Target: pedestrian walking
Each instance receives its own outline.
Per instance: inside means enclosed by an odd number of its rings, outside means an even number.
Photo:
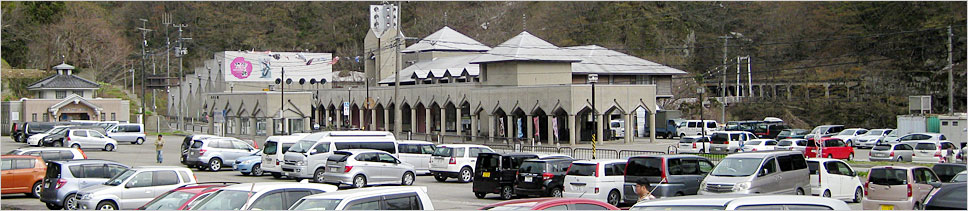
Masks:
[[[163,158],[162,151],[164,144],[163,135],[159,134],[155,143],[155,145],[157,153],[157,163],[161,163],[163,162]]]

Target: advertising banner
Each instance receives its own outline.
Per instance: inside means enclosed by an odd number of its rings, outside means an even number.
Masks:
[[[285,77],[296,81],[300,79],[310,80],[315,79],[319,80],[324,79],[324,74],[332,72],[332,65],[338,61],[338,58],[333,58],[331,53],[286,52],[278,52],[264,51],[260,52],[248,51],[225,51],[222,60],[222,72],[226,82],[273,82],[277,79],[282,79],[282,70],[285,69]]]

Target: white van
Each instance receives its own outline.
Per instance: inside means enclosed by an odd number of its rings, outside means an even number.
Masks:
[[[625,182],[624,173],[628,160],[618,159],[602,159],[598,160],[594,160],[574,161],[568,168],[564,181],[564,191],[562,196],[568,198],[583,198],[599,200],[617,206],[621,201]]]
[[[431,159],[436,147],[432,142],[407,140],[407,141],[398,141],[398,158],[404,163],[412,164],[414,167],[415,174],[430,174],[430,167]]]
[[[727,154],[742,151],[744,146],[745,142],[757,138],[754,134],[749,132],[743,131],[718,131],[709,135],[711,144],[710,149],[710,153],[717,154]]]
[[[708,135],[713,132],[718,130],[719,126],[717,122],[713,120],[687,120],[681,122],[676,131],[678,132],[680,137],[690,135],[702,135],[702,128],[707,132],[704,134]],[[704,122],[706,124],[701,124]]]
[[[302,138],[309,135],[308,133],[298,133],[293,135],[281,136],[269,136],[263,144],[261,169],[265,172],[270,174],[275,178],[280,178],[284,175],[281,169],[281,165],[284,159],[283,155],[288,149]]]
[[[129,123],[123,123],[121,124],[117,124],[107,130],[107,136],[114,139],[118,142],[128,142],[134,144],[143,144],[146,139],[146,132],[143,124]]]
[[[372,149],[385,151],[395,156],[398,156],[397,151],[398,143],[393,134],[385,131],[330,131],[326,132],[313,133],[301,139],[284,153],[284,162],[281,168],[284,173],[290,178],[298,179],[303,178],[311,178],[316,182],[323,182],[323,175],[328,157],[335,151],[349,149]]]
[[[609,124],[609,127],[613,138],[624,138],[626,133],[625,128],[625,124],[624,120],[611,120]]]

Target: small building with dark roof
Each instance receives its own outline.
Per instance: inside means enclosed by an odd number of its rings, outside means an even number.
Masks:
[[[129,101],[116,98],[103,98],[95,97],[95,92],[101,87],[98,83],[73,74],[74,67],[65,63],[52,67],[57,73],[28,85],[27,90],[32,94],[33,98],[25,98],[15,101],[3,102],[4,112],[3,121],[5,126],[11,122],[51,122],[77,120],[116,121],[125,122],[129,121]]]

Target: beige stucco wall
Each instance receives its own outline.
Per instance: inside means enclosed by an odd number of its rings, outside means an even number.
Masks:
[[[499,62],[482,64],[486,68],[482,68],[482,74],[486,75],[486,79],[482,80],[485,85],[505,85],[512,86],[519,85],[524,86],[533,85],[556,84],[569,84],[572,82],[571,73],[571,63],[525,62],[513,61],[511,62]]]
[[[37,121],[44,121],[43,117],[46,112],[49,116],[49,121],[57,121],[56,116],[62,113],[88,113],[91,120],[100,120],[100,114],[94,112],[94,110],[82,104],[76,104],[72,103],[61,108],[58,114],[49,114],[50,107],[62,101],[58,99],[26,99],[23,104],[21,115],[21,119],[27,121],[33,121],[32,117],[35,113],[37,116]],[[111,116],[113,112],[116,118],[113,121],[130,121],[129,101],[113,98],[111,99],[87,99],[87,101],[102,108],[101,113],[105,114],[105,120],[112,121]]]

